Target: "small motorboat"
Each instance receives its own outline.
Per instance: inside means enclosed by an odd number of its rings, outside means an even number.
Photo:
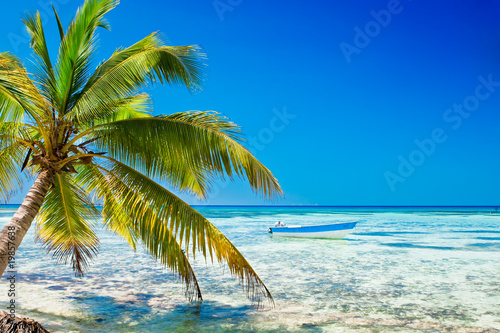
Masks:
[[[280,226],[269,228],[269,232],[273,234],[273,236],[299,237],[316,238],[321,238],[342,239],[354,229],[358,221],[353,221],[349,222],[339,222],[331,224],[320,225],[306,226]]]

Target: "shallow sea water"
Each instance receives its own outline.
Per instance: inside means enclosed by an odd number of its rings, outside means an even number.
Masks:
[[[17,313],[39,320],[52,332],[374,332],[500,332],[500,215],[490,214],[489,210],[454,209],[439,212],[434,209],[375,209],[301,208],[196,207],[237,246],[260,276],[274,296],[275,308],[258,309],[252,306],[241,289],[225,267],[208,263],[200,256],[193,265],[203,293],[204,301],[201,305],[189,304],[184,297],[182,284],[143,250],[134,252],[125,241],[110,232],[100,231],[100,252],[84,278],[76,278],[68,266],[57,264],[34,240],[34,231],[30,230],[17,254]],[[309,225],[337,221],[360,220],[354,232],[342,240],[281,238],[269,235],[266,230],[278,220],[290,225]],[[0,285],[0,308],[6,309],[8,284],[4,278]],[[15,213],[15,207],[0,208],[0,227]]]

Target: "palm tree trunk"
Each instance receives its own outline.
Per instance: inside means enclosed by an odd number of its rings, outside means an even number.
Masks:
[[[31,225],[40,208],[49,189],[53,181],[53,176],[52,172],[44,170],[39,174],[23,202],[9,223],[6,224],[0,234],[0,277],[2,276],[9,263],[9,257],[14,255]]]

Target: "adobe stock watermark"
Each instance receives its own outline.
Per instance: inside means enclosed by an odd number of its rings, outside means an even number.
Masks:
[[[449,136],[444,128],[438,127],[433,129],[429,137],[422,140],[417,139],[413,141],[417,147],[406,156],[400,155],[398,157],[399,164],[396,172],[387,171],[383,174],[391,192],[396,192],[396,184],[405,182],[409,177],[413,175],[417,167],[423,165],[427,158],[434,154],[439,144],[446,142]],[[480,76],[478,78],[479,83],[475,88],[474,93],[464,98],[461,104],[455,103],[452,108],[447,109],[443,114],[443,121],[448,124],[453,131],[457,130],[461,127],[464,120],[470,117],[473,112],[477,111],[480,105],[481,101],[484,101],[490,97],[500,85],[500,81],[494,81],[490,73],[487,78]]]
[[[57,12],[59,10],[59,5],[63,5],[67,4],[73,0],[57,0],[51,1],[43,0],[39,0],[37,4],[37,8],[40,14],[42,22],[46,22],[50,18],[55,18],[52,6],[53,5]],[[7,37],[15,53],[19,52],[20,46],[29,46],[30,44],[31,38],[29,34],[26,30],[23,25],[22,31],[18,34],[19,33],[10,32]]]
[[[352,44],[342,41],[339,46],[348,64],[350,64],[352,60],[352,56],[355,54],[360,54],[362,50],[368,46],[373,38],[377,37],[381,33],[382,29],[387,27],[391,22],[393,17],[401,13],[404,8],[399,0],[389,0],[385,9],[379,10],[380,11],[371,10],[370,14],[373,19],[369,21],[361,28],[356,25],[353,29],[355,33]],[[413,0],[406,0],[409,1]]]
[[[225,17],[224,16],[226,12],[231,12],[233,11],[235,7],[239,6],[243,1],[244,0],[213,0],[212,4],[218,16],[220,21],[224,21]]]
[[[9,301],[7,308],[8,314],[11,318],[14,318],[16,313],[16,275],[17,271],[15,254],[16,256],[15,240],[16,242],[16,228],[12,226],[9,226],[7,236],[8,234],[8,265],[5,274],[9,283],[9,289],[7,290],[7,294]]]
[[[288,113],[286,106],[279,110],[275,107],[272,111],[274,116],[270,118],[268,125],[260,130],[256,135],[248,137],[249,147],[251,151],[255,154],[259,151],[263,151],[269,143],[270,144],[274,139],[276,135],[284,130],[290,124],[292,120],[296,118],[295,114]]]

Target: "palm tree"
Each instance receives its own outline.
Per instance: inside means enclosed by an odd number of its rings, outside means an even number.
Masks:
[[[213,180],[221,178],[245,177],[258,194],[271,198],[283,195],[275,176],[244,147],[240,128],[218,113],[195,111],[153,116],[149,96],[141,90],[148,85],[156,83],[185,86],[192,92],[202,87],[206,55],[196,46],[166,46],[155,32],[130,47],[118,49],[92,72],[91,68],[97,43],[96,29],[109,27],[103,16],[119,4],[117,0],[86,0],[65,31],[54,8],[61,40],[56,61],[51,62],[39,12],[27,15],[23,20],[31,37],[31,46],[35,52],[36,68],[33,74],[27,72],[19,59],[8,53],[0,53],[0,193],[6,201],[20,186],[25,178],[34,177],[35,181],[19,209],[0,234],[0,277],[3,273],[36,216],[36,237],[59,262],[70,263],[77,275],[82,275],[98,251],[99,241],[95,231],[99,215],[103,226],[126,239],[134,250],[140,242],[158,260],[175,272],[186,285],[186,295],[191,300],[202,300],[200,289],[188,258],[201,252],[205,258],[227,264],[233,276],[238,277],[251,301],[272,300],[271,294],[251,266],[233,244],[212,224],[198,212],[160,184],[165,183],[178,190],[206,198]],[[102,210],[97,209],[94,202],[102,202]]]

